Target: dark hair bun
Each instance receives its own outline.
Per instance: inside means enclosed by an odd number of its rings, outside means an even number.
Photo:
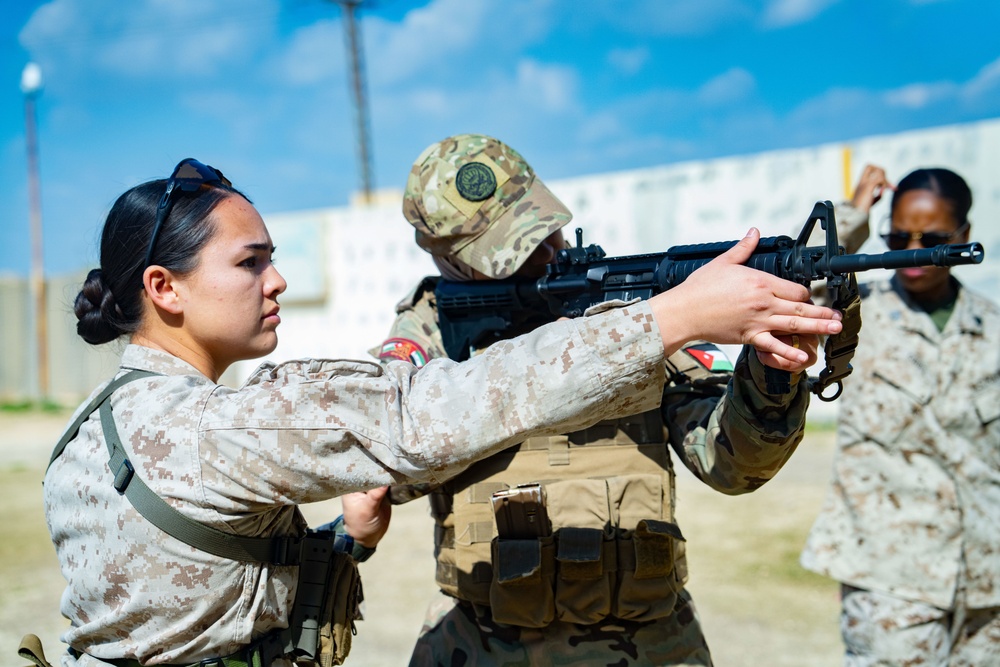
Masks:
[[[93,269],[88,274],[82,288],[74,301],[74,311],[78,319],[77,332],[87,343],[97,345],[115,340],[125,332],[120,325],[124,318],[110,289],[105,282],[102,269]]]

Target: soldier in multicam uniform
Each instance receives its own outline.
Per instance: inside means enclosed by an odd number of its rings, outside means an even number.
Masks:
[[[717,346],[703,342],[690,342],[666,359],[668,381],[661,406],[557,437],[533,438],[475,465],[442,485],[394,486],[389,495],[398,503],[428,493],[435,522],[436,579],[443,594],[431,605],[410,665],[711,665],[710,654],[688,591],[684,539],[674,517],[674,472],[666,443],[701,481],[726,494],[751,492],[773,477],[793,453],[802,436],[809,393],[794,374],[792,392],[781,397],[764,394],[764,366],[752,347],[745,347],[734,367]],[[466,133],[432,144],[416,159],[404,193],[403,213],[416,230],[416,242],[431,254],[443,277],[453,280],[498,279],[513,276],[539,277],[563,243],[561,229],[572,216],[516,151],[494,138]],[[397,306],[398,317],[385,343],[370,351],[386,363],[401,358],[419,364],[446,356],[437,322],[434,289],[440,277],[428,277]],[[493,494],[540,481],[549,522],[534,540],[511,540],[500,534],[491,509]],[[815,358],[816,337],[803,337],[800,344]]]
[[[973,666],[1000,665],[1000,309],[996,304],[966,288],[944,268],[899,269],[890,280],[862,286],[864,327],[841,403],[831,489],[801,557],[804,567],[842,582],[841,627],[848,667],[881,665]],[[967,242],[972,194],[962,177],[946,169],[919,169],[892,186],[882,169],[869,164],[864,171],[851,204],[843,204],[836,219],[848,252],[854,252],[869,236],[868,211],[884,190],[894,190],[885,238],[891,250]]]
[[[766,276],[741,305],[714,305],[755,272],[742,266],[757,241],[753,236],[691,278],[690,286],[671,295],[540,328],[461,364],[442,359],[417,370],[412,364],[307,359],[260,367],[239,390],[218,385],[218,378],[232,362],[268,354],[277,346],[278,298],[287,285],[271,263],[273,245],[259,213],[216,169],[185,159],[169,179],[147,182],[124,193],[110,210],[101,238],[101,268],[91,271],[75,303],[80,336],[94,345],[129,336],[116,380],[136,369],[152,373],[110,393],[111,418],[132,465],[109,466],[108,451],[116,439],[96,411],[68,435],[46,473],[44,491],[46,519],[67,584],[61,610],[70,621],[61,666],[211,665],[215,667],[293,667],[280,638],[298,604],[296,566],[228,559],[189,545],[155,526],[129,495],[141,480],[186,527],[198,522],[222,534],[221,544],[262,536],[268,544],[303,534],[306,526],[297,504],[344,496],[346,533],[371,548],[384,531],[389,517],[376,489],[395,481],[439,483],[476,461],[532,437],[578,428],[659,404],[663,381],[663,359],[691,336],[756,341],[794,370],[808,357],[770,333],[799,327],[817,334],[840,330],[831,310],[806,304],[806,289]],[[47,666],[36,637],[22,656]]]

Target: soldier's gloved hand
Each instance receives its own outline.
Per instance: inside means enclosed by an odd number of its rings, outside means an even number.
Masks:
[[[387,532],[391,517],[391,505],[387,495],[388,485],[363,492],[348,493],[341,497],[345,532],[353,538],[356,543],[368,548],[375,548],[377,544]]]

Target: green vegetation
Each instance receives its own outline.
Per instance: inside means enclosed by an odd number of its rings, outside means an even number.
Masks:
[[[767,554],[767,560],[749,560],[741,563],[738,578],[749,580],[765,580],[769,586],[818,588],[827,589],[832,584],[829,579],[806,570],[799,564],[799,555],[805,540],[808,526],[800,526],[793,529],[788,529],[765,534],[757,534],[755,539],[745,535],[744,538],[757,543],[745,545],[752,553]]]
[[[805,433],[814,435],[819,434],[827,434],[836,432],[836,419],[807,419],[805,427]]]
[[[30,400],[0,401],[0,412],[4,413],[21,414],[25,414],[33,412],[38,412],[50,414],[57,414],[67,410],[62,404],[50,399],[45,399],[40,401]]]

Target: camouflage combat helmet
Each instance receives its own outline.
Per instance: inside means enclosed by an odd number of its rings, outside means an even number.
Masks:
[[[546,238],[571,220],[572,214],[541,181],[521,155],[497,139],[478,134],[463,134],[449,137],[426,148],[416,160],[409,175],[403,201],[403,215],[415,227],[417,244],[433,255],[452,257],[492,278],[510,277]]]

